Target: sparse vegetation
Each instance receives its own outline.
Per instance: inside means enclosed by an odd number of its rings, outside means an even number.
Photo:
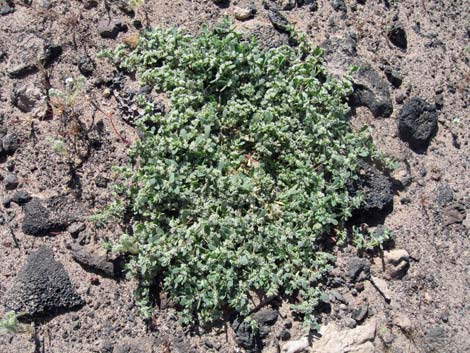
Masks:
[[[17,333],[19,329],[19,325],[20,325],[16,314],[12,311],[6,313],[2,319],[0,319],[0,333]]]
[[[244,318],[253,308],[249,297],[256,294],[266,297],[282,295],[291,299],[294,310],[304,315],[306,326],[316,323],[312,312],[323,296],[316,284],[329,269],[333,256],[324,244],[324,236],[343,232],[345,222],[361,203],[362,194],[350,195],[346,185],[349,180],[357,178],[358,160],[379,158],[366,129],[353,132],[347,117],[348,107],[344,100],[352,90],[350,80],[329,77],[322,63],[321,49],[311,47],[300,37],[296,48],[285,46],[263,51],[254,39],[247,40],[225,22],[194,36],[185,34],[179,30],[157,30],[145,33],[131,52],[123,45],[105,54],[129,72],[136,72],[142,82],[169,96],[170,110],[167,114],[154,113],[153,102],[142,102],[145,112],[136,122],[143,137],[131,147],[132,164],[121,169],[125,182],[115,188],[119,197],[107,212],[131,218],[132,229],[113,245],[114,250],[130,254],[129,273],[140,281],[137,293],[143,313],[151,314],[151,289],[157,278],[172,300],[180,306],[181,320],[187,324],[206,324],[223,317],[226,309],[235,310]]]

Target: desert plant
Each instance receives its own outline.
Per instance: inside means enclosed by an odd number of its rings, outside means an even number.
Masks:
[[[301,37],[296,48],[284,46],[268,50],[262,50],[255,39],[247,39],[224,22],[193,36],[176,29],[158,29],[144,33],[131,53],[124,45],[104,54],[115,61],[121,69],[137,73],[141,81],[166,94],[170,102],[169,113],[155,113],[151,102],[144,102],[145,113],[135,122],[143,135],[129,151],[134,162],[120,169],[125,182],[116,186],[118,208],[131,220],[132,228],[113,248],[130,254],[128,272],[139,280],[137,295],[144,313],[150,314],[151,287],[158,276],[161,286],[180,307],[182,322],[205,324],[221,318],[226,309],[235,310],[246,317],[253,308],[249,300],[250,294],[259,293],[267,297],[279,295],[290,297],[294,303],[293,309],[303,314],[307,326],[314,323],[313,310],[323,296],[316,285],[329,269],[334,256],[326,251],[324,236],[340,229],[362,201],[361,193],[351,196],[346,185],[352,179],[358,178],[358,158],[373,160],[378,156],[366,129],[354,132],[348,120],[346,98],[353,88],[349,79],[329,77],[322,62],[322,49],[310,47]]]
[[[0,319],[0,332],[11,333],[17,333],[19,329],[19,324],[20,326],[16,313],[13,311],[11,311],[6,313],[2,319]]]

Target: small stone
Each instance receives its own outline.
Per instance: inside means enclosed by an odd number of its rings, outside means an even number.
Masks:
[[[367,107],[376,118],[383,117],[390,117],[393,111],[393,104],[390,94],[389,85],[385,79],[367,62],[357,59],[353,61],[355,65],[359,65],[359,70],[353,73],[353,87],[354,91],[350,97],[350,104],[354,107],[358,107],[363,106]]]
[[[389,330],[387,330],[381,337],[383,341],[386,345],[390,345],[392,344],[394,340],[394,336],[392,332]]]
[[[102,188],[106,188],[108,183],[108,179],[105,177],[100,175],[96,177],[95,181],[95,185],[98,187]]]
[[[411,185],[412,181],[412,177],[407,167],[403,166],[393,171],[392,176],[392,181],[394,185],[400,189],[403,189]]]
[[[11,97],[13,105],[17,107],[17,108],[24,113],[31,113],[35,117],[40,119],[44,118],[47,114],[48,108],[46,100],[46,97],[39,88],[35,86],[30,83],[20,86],[15,85],[12,92]]]
[[[253,18],[257,11],[255,6],[250,6],[248,7],[235,7],[234,12],[235,18],[240,21],[245,21],[250,19]]]
[[[355,283],[354,287],[358,292],[362,292],[365,288],[364,283],[362,282],[359,282]]]
[[[387,282],[383,279],[373,276],[371,276],[371,281],[374,286],[384,298],[386,302],[390,302],[391,300],[391,293],[388,286]]]
[[[343,12],[343,13],[347,12],[347,8],[345,3],[344,0],[331,0],[331,5],[335,11],[339,12]]]
[[[12,201],[10,196],[9,195],[5,195],[4,197],[3,195],[2,201],[2,205],[6,208],[8,208],[10,206],[11,202]]]
[[[466,212],[465,205],[457,202],[450,205],[445,209],[444,214],[444,226],[446,226],[457,223],[461,223],[465,220],[466,216]]]
[[[4,180],[5,184],[5,189],[9,190],[13,190],[18,186],[19,182],[19,181],[16,175],[10,172],[10,173],[7,174]]]
[[[419,152],[427,148],[431,139],[437,133],[437,126],[438,114],[433,106],[429,105],[425,101],[418,97],[414,97],[407,101],[398,115],[398,130],[400,138],[409,144],[412,149]]]
[[[124,32],[128,29],[127,28],[122,22],[115,20],[110,20],[112,21],[105,19],[99,21],[98,26],[98,31],[100,35],[102,38],[111,39],[115,39],[120,32]]]
[[[367,302],[366,302],[354,309],[351,315],[351,318],[355,320],[356,322],[360,322],[366,317],[368,312],[369,306]]]
[[[291,337],[291,335],[287,329],[283,329],[279,334],[279,339],[283,340],[281,341],[286,341],[290,339]]]
[[[49,232],[53,229],[53,225],[50,219],[50,214],[49,210],[44,207],[39,199],[34,198],[24,206],[24,217],[22,225],[22,230],[25,234],[30,235],[38,236],[47,234]]]
[[[344,322],[346,327],[350,328],[351,329],[355,328],[357,324],[357,323],[354,319],[350,318],[345,318]]]
[[[334,302],[336,301],[342,303],[347,303],[347,302],[341,293],[340,293],[336,290],[330,290],[329,295],[329,300],[330,302]]]
[[[79,70],[83,75],[87,77],[90,76],[93,72],[95,68],[95,64],[94,63],[90,58],[86,56],[83,56],[79,58],[78,66]]]
[[[58,313],[64,312],[78,308],[84,305],[84,301],[80,298],[71,282],[67,273],[61,263],[55,261],[52,249],[44,246],[32,253],[27,259],[26,263],[21,269],[16,277],[14,282],[7,292],[4,297],[4,303],[7,310],[12,310],[18,313],[21,313],[30,318],[41,316],[49,316]]]
[[[413,327],[412,322],[405,314],[399,313],[400,314],[396,314],[393,319],[393,324],[398,327],[405,332],[411,332],[411,331]]]
[[[282,32],[286,32],[289,23],[287,20],[279,11],[275,10],[271,10],[268,12],[268,16],[272,24],[278,31]]]
[[[448,323],[449,320],[448,313],[444,313],[440,315],[441,320],[445,323]]]
[[[407,48],[407,37],[406,32],[403,26],[400,22],[394,22],[391,27],[387,35],[391,43],[400,48],[406,50]]]
[[[118,272],[113,262],[108,260],[106,256],[89,251],[82,247],[77,245],[72,245],[72,255],[73,259],[81,265],[84,269],[109,277],[114,277]]]
[[[405,91],[401,91],[403,92],[400,92],[396,95],[395,100],[398,104],[402,104],[406,99],[408,96],[407,92]]]
[[[111,96],[111,92],[110,88],[105,88],[103,92],[103,97],[105,98],[109,98]]]
[[[442,93],[435,95],[435,104],[438,109],[441,109],[444,105],[444,95]]]
[[[245,321],[239,324],[237,320],[233,324],[236,336],[235,335],[235,340],[239,346],[249,351],[260,351],[263,347],[262,339],[266,338],[269,334],[272,325],[274,325],[277,320],[279,314],[276,310],[269,308],[264,308],[252,315],[252,319],[257,322],[259,329],[254,333],[249,325]]]
[[[303,337],[302,339],[288,342],[282,347],[282,353],[299,353],[305,351],[309,346],[309,341],[308,337]]]
[[[366,280],[370,277],[370,263],[366,258],[352,257],[348,262],[346,270],[346,274],[349,279],[353,282],[358,282]]]
[[[12,201],[21,206],[21,205],[25,204],[31,200],[33,198],[25,191],[22,190],[15,192],[12,197]]]
[[[5,16],[14,12],[15,11],[14,2],[11,0],[0,0],[0,16]]]
[[[96,8],[98,5],[98,1],[96,0],[85,0],[84,3],[84,8],[87,10],[91,10],[89,9]]]
[[[86,226],[85,224],[81,222],[77,222],[70,225],[67,229],[67,230],[71,235],[74,239],[75,238],[79,235],[79,233],[85,230]]]
[[[292,10],[295,6],[296,5],[296,1],[294,0],[277,0],[277,3],[280,9],[284,11],[288,11]]]
[[[388,251],[384,251],[384,258],[385,272],[388,278],[395,279],[401,279],[407,272],[409,268],[409,263],[410,257],[407,251],[402,249],[395,249]]]
[[[18,140],[16,136],[12,134],[6,134],[2,139],[2,146],[4,151],[9,154],[13,154],[18,148]]]
[[[393,86],[393,87],[398,88],[401,86],[403,80],[402,79],[401,74],[397,71],[390,67],[386,67],[384,71],[385,74],[388,80]]]

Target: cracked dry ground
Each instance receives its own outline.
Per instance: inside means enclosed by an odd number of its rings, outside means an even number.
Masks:
[[[149,0],[135,11],[122,0],[28,0],[0,0],[0,194],[2,201],[0,216],[0,317],[13,308],[27,313],[35,328],[26,332],[0,335],[0,352],[304,352],[470,352],[470,292],[469,189],[470,17],[468,0],[416,1],[382,0],[303,0],[251,1]],[[227,14],[239,30],[255,35],[266,48],[290,43],[283,30],[288,22],[307,35],[309,41],[324,48],[327,65],[334,74],[345,73],[350,65],[361,66],[354,78],[352,121],[355,126],[369,125],[376,145],[399,161],[400,166],[390,177],[369,169],[367,187],[371,208],[386,208],[386,217],[360,220],[375,226],[378,220],[394,232],[394,241],[383,254],[358,253],[351,246],[337,251],[337,264],[324,288],[330,300],[321,314],[322,328],[318,336],[307,338],[283,302],[262,308],[255,316],[263,329],[256,338],[245,328],[230,324],[202,332],[189,332],[178,324],[175,309],[162,296],[150,325],[140,318],[131,296],[136,283],[121,276],[119,261],[104,254],[98,245],[105,237],[116,238],[119,228],[96,229],[87,219],[110,200],[110,186],[117,177],[111,167],[125,162],[128,144],[138,138],[128,119],[139,113],[133,101],[140,87],[131,77],[120,76],[110,64],[96,56],[99,51],[133,39],[144,26],[183,27],[195,34],[203,24],[216,22]],[[86,76],[85,90],[76,101],[79,118],[66,122],[46,95],[48,88],[63,89],[66,77]]]

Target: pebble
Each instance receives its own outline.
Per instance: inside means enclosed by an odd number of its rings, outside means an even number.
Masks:
[[[8,207],[10,206],[11,202],[11,197],[8,195],[4,195],[2,201],[2,205],[7,208]]]
[[[5,188],[8,190],[13,190],[17,187],[19,183],[18,179],[16,175],[12,173],[8,173],[5,178]]]
[[[21,206],[22,205],[30,201],[32,197],[25,191],[21,190],[16,192],[15,192],[12,197],[12,201]]]
[[[406,32],[403,25],[399,22],[394,22],[391,27],[387,35],[391,43],[401,49],[407,50],[407,37]]]
[[[236,19],[240,21],[245,21],[250,19],[253,18],[257,11],[255,7],[253,6],[249,6],[251,7],[236,7],[234,10],[234,14]]]
[[[9,154],[12,154],[17,150],[18,146],[18,140],[15,135],[10,134],[8,134],[4,136],[2,140],[2,146],[4,151]]]

